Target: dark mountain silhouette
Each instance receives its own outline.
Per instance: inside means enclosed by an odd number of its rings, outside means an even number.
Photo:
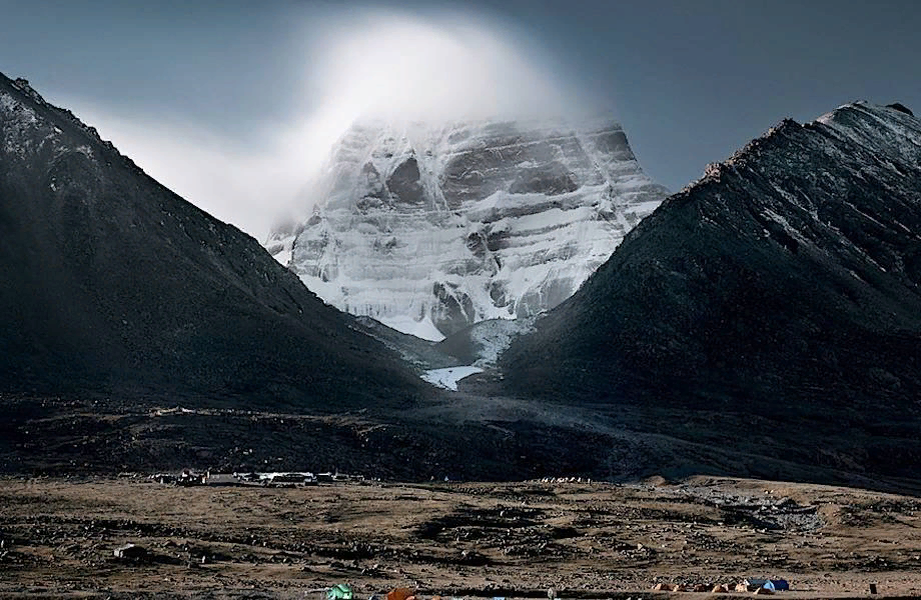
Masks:
[[[178,403],[192,396],[202,402],[230,402],[232,406],[283,406],[329,410],[367,406],[406,406],[425,389],[393,353],[356,329],[354,320],[321,302],[291,273],[271,258],[255,239],[201,211],[153,180],[69,112],[49,105],[23,80],[12,81],[0,75],[0,281],[0,390],[50,393],[97,392],[105,395],[132,398],[149,396]]]
[[[506,391],[589,407],[613,416],[632,429],[696,445],[694,452],[670,456],[664,463],[639,450],[633,456],[660,469],[715,470],[784,477],[795,470],[791,464],[830,467],[850,472],[917,478],[921,464],[921,124],[903,105],[887,107],[859,103],[844,106],[806,126],[787,119],[725,162],[709,167],[704,178],[671,197],[629,235],[615,253],[572,298],[537,322],[536,331],[517,340],[503,357]],[[747,456],[732,466],[713,467],[716,451]]]

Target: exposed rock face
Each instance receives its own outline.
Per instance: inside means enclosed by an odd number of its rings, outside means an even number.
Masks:
[[[716,445],[742,453],[748,472],[765,475],[765,457],[861,473],[916,477],[921,463],[921,273],[921,122],[903,108],[851,103],[804,126],[787,119],[726,162],[710,167],[700,181],[672,197],[634,230],[612,256],[572,298],[535,323],[536,331],[515,341],[503,358],[508,389],[516,393],[571,398],[627,414],[648,431],[701,444],[689,464],[704,464]]]
[[[0,394],[18,390],[58,394],[93,390],[116,400],[165,397],[170,404],[193,398],[234,403],[250,408],[271,404],[320,409],[404,403],[424,388],[388,349],[358,331],[355,319],[324,304],[264,251],[256,240],[206,214],[157,183],[67,111],[49,105],[23,80],[12,81],[0,75]]]
[[[357,315],[371,316],[401,331],[436,340],[483,319],[529,316],[553,307],[571,295],[610,254],[625,234],[658,205],[668,192],[643,174],[619,125],[607,121],[575,126],[560,122],[480,122],[439,127],[369,123],[354,125],[335,147],[326,177],[317,185],[316,209],[303,223],[274,231],[267,244],[270,252],[293,269],[311,289],[330,304]]]
[[[899,111],[907,114],[910,116],[914,116],[913,112],[901,103],[897,102],[886,106],[889,108],[892,108]]]

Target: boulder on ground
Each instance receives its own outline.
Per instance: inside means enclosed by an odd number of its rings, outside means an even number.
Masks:
[[[116,558],[122,560],[141,560],[147,556],[147,551],[142,547],[132,543],[128,543],[115,549],[113,553]]]

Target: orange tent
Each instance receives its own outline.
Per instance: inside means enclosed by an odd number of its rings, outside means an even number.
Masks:
[[[387,600],[406,600],[409,598],[414,596],[415,592],[413,590],[403,587],[405,588],[396,588],[391,591],[387,594]]]

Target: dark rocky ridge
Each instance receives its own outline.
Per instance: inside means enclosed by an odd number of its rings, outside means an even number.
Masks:
[[[23,79],[14,82],[0,75],[0,292],[0,391],[98,392],[107,396],[168,398],[174,404],[193,397],[204,403],[221,401],[261,406],[290,406],[330,411],[352,406],[409,404],[426,390],[389,350],[355,329],[355,320],[325,305],[265,252],[256,240],[201,211],[157,183],[67,111],[48,105]]]
[[[921,464],[921,225],[921,123],[905,108],[852,104],[804,126],[788,119],[725,162],[711,167],[702,179],[671,198],[639,225],[578,293],[537,323],[536,332],[518,339],[503,357],[506,391],[560,400],[616,415],[628,428],[701,445],[697,457],[672,457],[660,469],[712,470],[716,447],[751,456],[743,468],[752,474],[785,477],[784,468],[767,468],[761,459],[788,461],[787,474],[794,464],[833,467],[848,471],[917,478]]]

